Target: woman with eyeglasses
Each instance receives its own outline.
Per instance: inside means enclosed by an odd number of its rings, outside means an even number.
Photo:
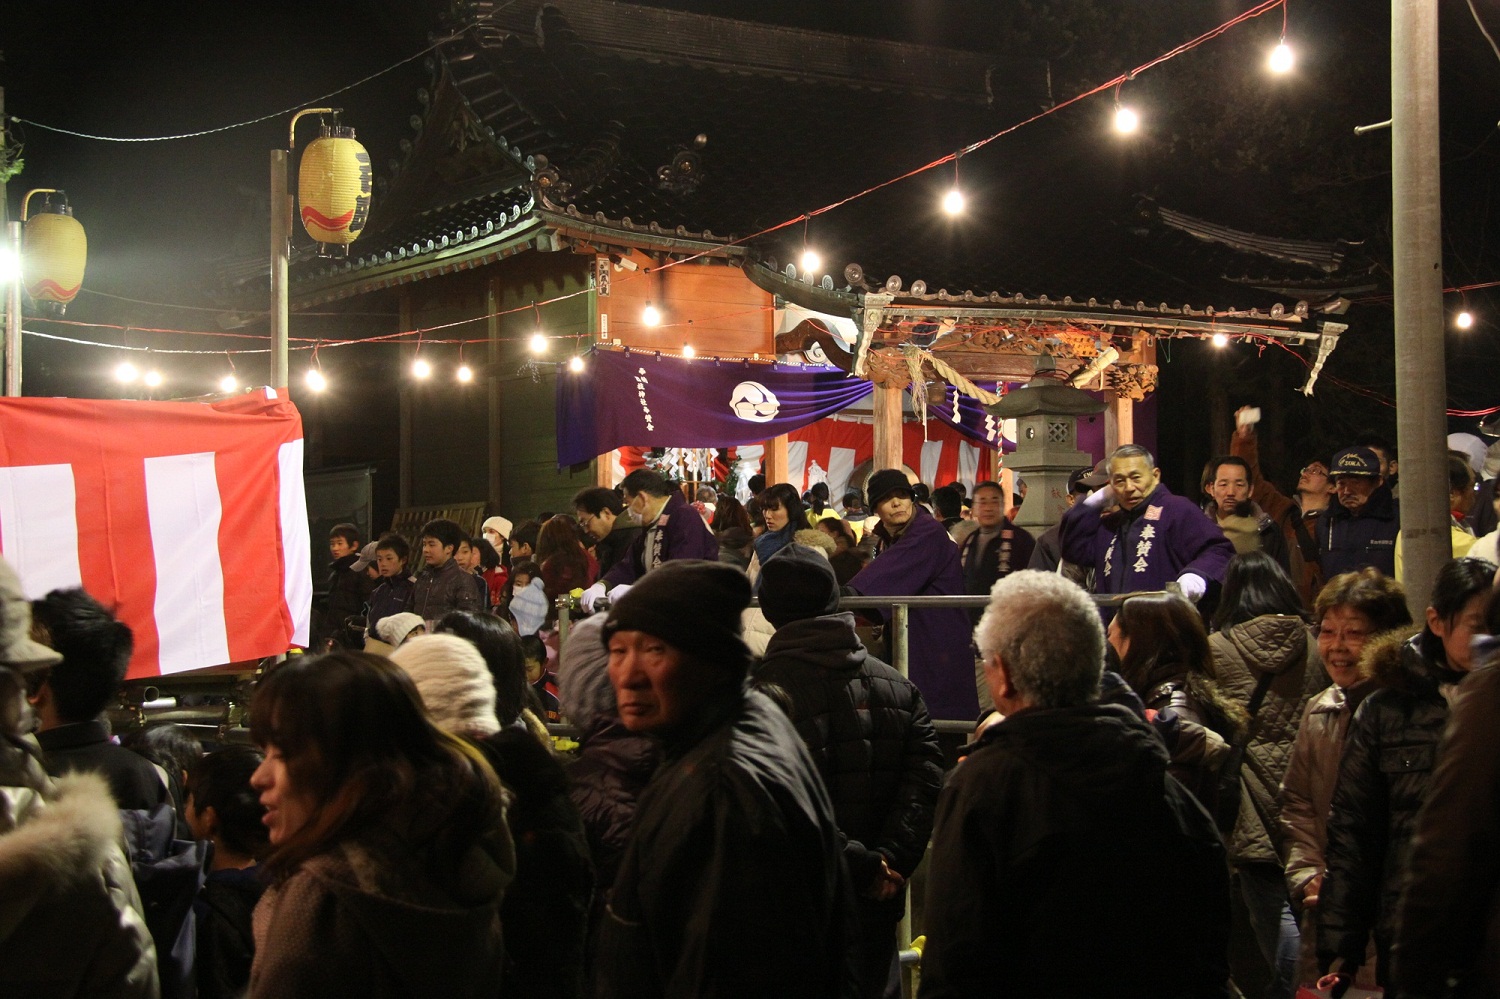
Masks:
[[[1424,628],[1414,636],[1391,635],[1366,647],[1363,661],[1378,684],[1350,723],[1327,825],[1326,878],[1318,908],[1318,970],[1351,977],[1365,962],[1368,941],[1373,934],[1377,958],[1376,979],[1383,986],[1388,984],[1389,949],[1395,932],[1395,912],[1416,817],[1427,795],[1441,737],[1460,683],[1472,668],[1471,638],[1484,632],[1484,610],[1497,566],[1479,559],[1461,558],[1444,563],[1434,582]]]

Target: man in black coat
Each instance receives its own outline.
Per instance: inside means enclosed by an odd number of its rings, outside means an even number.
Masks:
[[[1228,975],[1228,875],[1222,843],[1210,817],[1167,771],[1168,753],[1150,727],[1125,706],[1098,704],[1105,636],[1094,604],[1080,588],[1056,575],[1023,570],[998,583],[976,634],[993,700],[1005,719],[988,727],[950,779],[939,801],[928,881],[921,999],[956,999],[983,995],[1165,997],[1223,996]]]
[[[610,609],[603,630],[620,719],[632,731],[650,733],[662,743],[664,764],[640,800],[635,829],[608,900],[595,967],[599,997],[760,997],[790,995],[819,999],[848,995],[852,971],[847,960],[854,906],[833,809],[815,766],[787,717],[766,695],[746,688],[750,654],[741,637],[740,616],[751,600],[750,581],[741,571],[717,562],[673,560],[649,572]]]
[[[1317,523],[1317,541],[1320,561],[1324,579],[1372,566],[1386,576],[1395,577],[1395,543],[1400,526],[1399,503],[1394,497],[1391,486],[1382,476],[1380,459],[1370,448],[1354,447],[1338,452],[1329,471],[1335,486],[1337,501]]]
[[[895,670],[868,653],[858,638],[852,613],[838,613],[839,585],[826,557],[817,549],[792,543],[781,550],[761,568],[760,609],[776,628],[754,679],[781,687],[792,702],[792,718],[828,789],[843,842],[843,852],[859,902],[860,932],[855,959],[862,997],[893,999],[901,994],[895,929],[904,911],[906,883],[924,855],[943,774],[942,750],[919,690]]]

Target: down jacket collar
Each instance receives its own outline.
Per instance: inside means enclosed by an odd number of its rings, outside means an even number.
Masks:
[[[1360,665],[1361,675],[1370,677],[1379,687],[1392,689],[1414,697],[1439,696],[1440,685],[1460,682],[1464,674],[1448,668],[1440,640],[1425,629],[1414,633],[1404,629],[1397,629],[1370,640],[1362,655]]]

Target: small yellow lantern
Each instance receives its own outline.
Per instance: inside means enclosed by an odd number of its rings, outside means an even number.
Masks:
[[[73,216],[63,191],[50,192],[41,210],[34,216],[26,218],[26,204],[32,195],[43,191],[28,192],[23,205],[24,229],[22,255],[23,284],[34,304],[60,315],[79,292],[84,274],[87,254],[87,240],[83,227]],[[60,195],[60,204],[54,205],[50,196],[53,192]]]
[[[320,251],[343,255],[365,226],[370,208],[373,179],[370,158],[363,146],[355,140],[353,128],[324,125],[321,136],[308,145],[302,155],[299,171],[299,213],[306,232],[322,245]]]

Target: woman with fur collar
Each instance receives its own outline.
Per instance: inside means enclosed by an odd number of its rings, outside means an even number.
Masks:
[[[1327,873],[1319,904],[1318,961],[1320,971],[1350,977],[1365,961],[1367,942],[1373,932],[1377,957],[1376,981],[1386,986],[1396,907],[1416,816],[1427,796],[1438,747],[1458,686],[1472,666],[1470,639],[1483,629],[1483,614],[1496,566],[1479,559],[1459,558],[1445,564],[1436,578],[1424,630],[1409,638],[1389,636],[1367,648],[1364,661],[1380,688],[1367,697],[1351,723],[1328,822]]]
[[[156,954],[124,850],[121,818],[105,781],[97,774],[81,773],[50,781],[40,763],[40,750],[31,734],[33,721],[25,696],[26,678],[48,669],[62,658],[29,638],[30,610],[13,569],[0,560],[0,995],[126,999],[155,999],[159,994]]]

